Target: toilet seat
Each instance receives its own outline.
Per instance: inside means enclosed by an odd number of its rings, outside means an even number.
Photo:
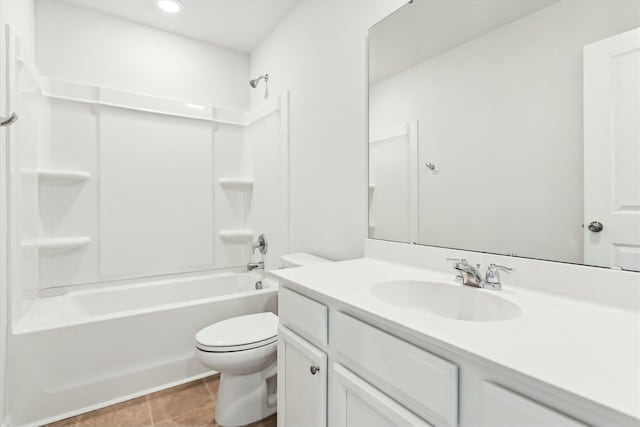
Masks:
[[[197,342],[196,346],[199,350],[207,352],[233,352],[244,351],[266,346],[273,343],[277,342],[277,337],[273,337],[267,340],[242,345],[232,346],[208,346]]]
[[[278,317],[272,313],[268,312],[241,316],[215,323],[199,331],[196,335],[196,347],[201,351],[218,353],[227,352],[235,352],[249,350],[269,345],[277,341],[277,335]]]

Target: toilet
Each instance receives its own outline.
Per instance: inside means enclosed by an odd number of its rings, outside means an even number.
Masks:
[[[206,327],[198,332],[195,337],[196,345],[196,358],[209,369],[220,372],[220,383],[217,400],[215,419],[218,424],[225,427],[243,426],[263,419],[276,412],[276,369],[278,316],[272,313],[266,312],[235,317],[218,322]],[[331,262],[325,259],[304,253],[295,253],[281,256],[281,268],[289,268]]]

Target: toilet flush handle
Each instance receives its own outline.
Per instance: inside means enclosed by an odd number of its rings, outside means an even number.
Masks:
[[[312,365],[310,368],[310,372],[313,376],[314,375],[319,371],[320,371],[320,367],[318,366]]]

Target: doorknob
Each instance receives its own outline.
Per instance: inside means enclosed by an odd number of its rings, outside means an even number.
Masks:
[[[589,231],[594,232],[601,232],[603,229],[603,225],[601,222],[597,221],[592,221],[594,222],[589,223],[588,228]]]

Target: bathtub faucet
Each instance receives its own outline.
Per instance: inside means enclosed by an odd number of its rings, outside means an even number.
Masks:
[[[250,271],[254,271],[252,270],[259,269],[264,270],[264,261],[261,261],[257,262],[249,262],[247,266],[247,269]]]

